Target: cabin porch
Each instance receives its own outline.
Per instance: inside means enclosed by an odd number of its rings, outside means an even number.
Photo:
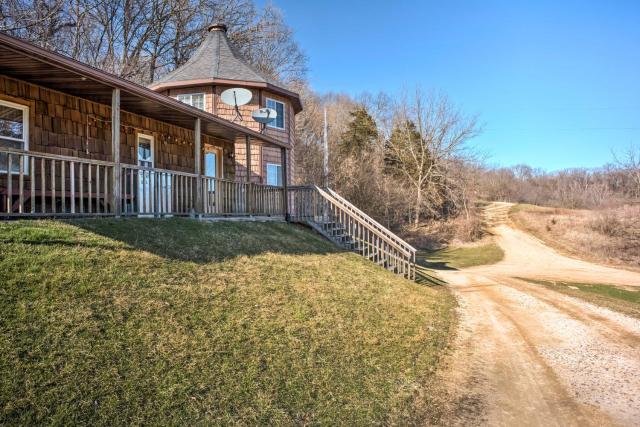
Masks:
[[[257,132],[60,55],[49,52],[0,33],[0,214],[0,218],[41,216],[216,215],[284,215],[286,210],[284,194],[287,183],[286,162],[289,145]],[[246,173],[246,162],[236,159],[234,148],[241,144],[251,159],[251,146],[273,147],[282,154],[283,174],[282,187],[251,183],[251,174]]]
[[[284,187],[263,185],[206,175],[123,163],[118,166],[115,162],[0,148],[0,217],[47,217],[92,216],[184,216],[188,215],[211,216],[253,215],[284,216],[286,208],[284,204]]]

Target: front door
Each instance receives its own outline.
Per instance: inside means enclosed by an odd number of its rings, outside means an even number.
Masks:
[[[155,188],[154,184],[155,178],[151,170],[140,169],[138,175],[138,212],[141,214],[153,213],[153,208]],[[146,168],[154,168],[154,139],[151,135],[138,134],[137,141],[137,150],[138,166]]]

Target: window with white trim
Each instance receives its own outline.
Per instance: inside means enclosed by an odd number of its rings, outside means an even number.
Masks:
[[[197,108],[203,110],[205,109],[204,104],[204,93],[198,93],[196,94],[181,94],[177,95],[176,99],[184,103]]]
[[[269,127],[279,129],[285,129],[285,105],[283,102],[277,101],[273,99],[267,98],[266,101],[266,107],[272,109],[276,111],[277,115],[276,119],[267,125]]]
[[[266,167],[267,171],[267,185],[278,186],[282,186],[282,168],[280,164],[275,164],[267,163]]]
[[[29,108],[26,106],[6,101],[0,100],[0,149],[7,148],[21,150],[28,150]],[[8,155],[5,153],[0,153],[0,172],[7,172],[8,164]],[[11,172],[18,173],[20,168],[17,155],[11,155],[12,159]],[[25,158],[25,174],[27,163]]]

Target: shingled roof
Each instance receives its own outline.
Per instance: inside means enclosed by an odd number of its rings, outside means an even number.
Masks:
[[[227,27],[223,24],[217,24],[209,27],[208,32],[203,42],[193,55],[185,64],[149,85],[151,89],[158,91],[173,87],[182,87],[201,84],[233,84],[237,82],[239,86],[263,87],[293,99],[294,108],[298,111],[302,109],[298,94],[288,90],[280,83],[263,75],[249,64],[229,40],[227,36]]]

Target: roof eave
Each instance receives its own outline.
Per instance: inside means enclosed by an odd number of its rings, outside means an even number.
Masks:
[[[211,78],[204,78],[202,79],[180,80],[176,81],[152,83],[147,87],[152,90],[158,92],[171,89],[209,85],[219,85],[242,86],[256,88],[262,88],[267,89],[275,93],[286,97],[290,99],[293,107],[296,114],[303,110],[302,103],[298,94],[289,90],[280,87],[267,82],[258,82],[254,81],[238,80]]]

